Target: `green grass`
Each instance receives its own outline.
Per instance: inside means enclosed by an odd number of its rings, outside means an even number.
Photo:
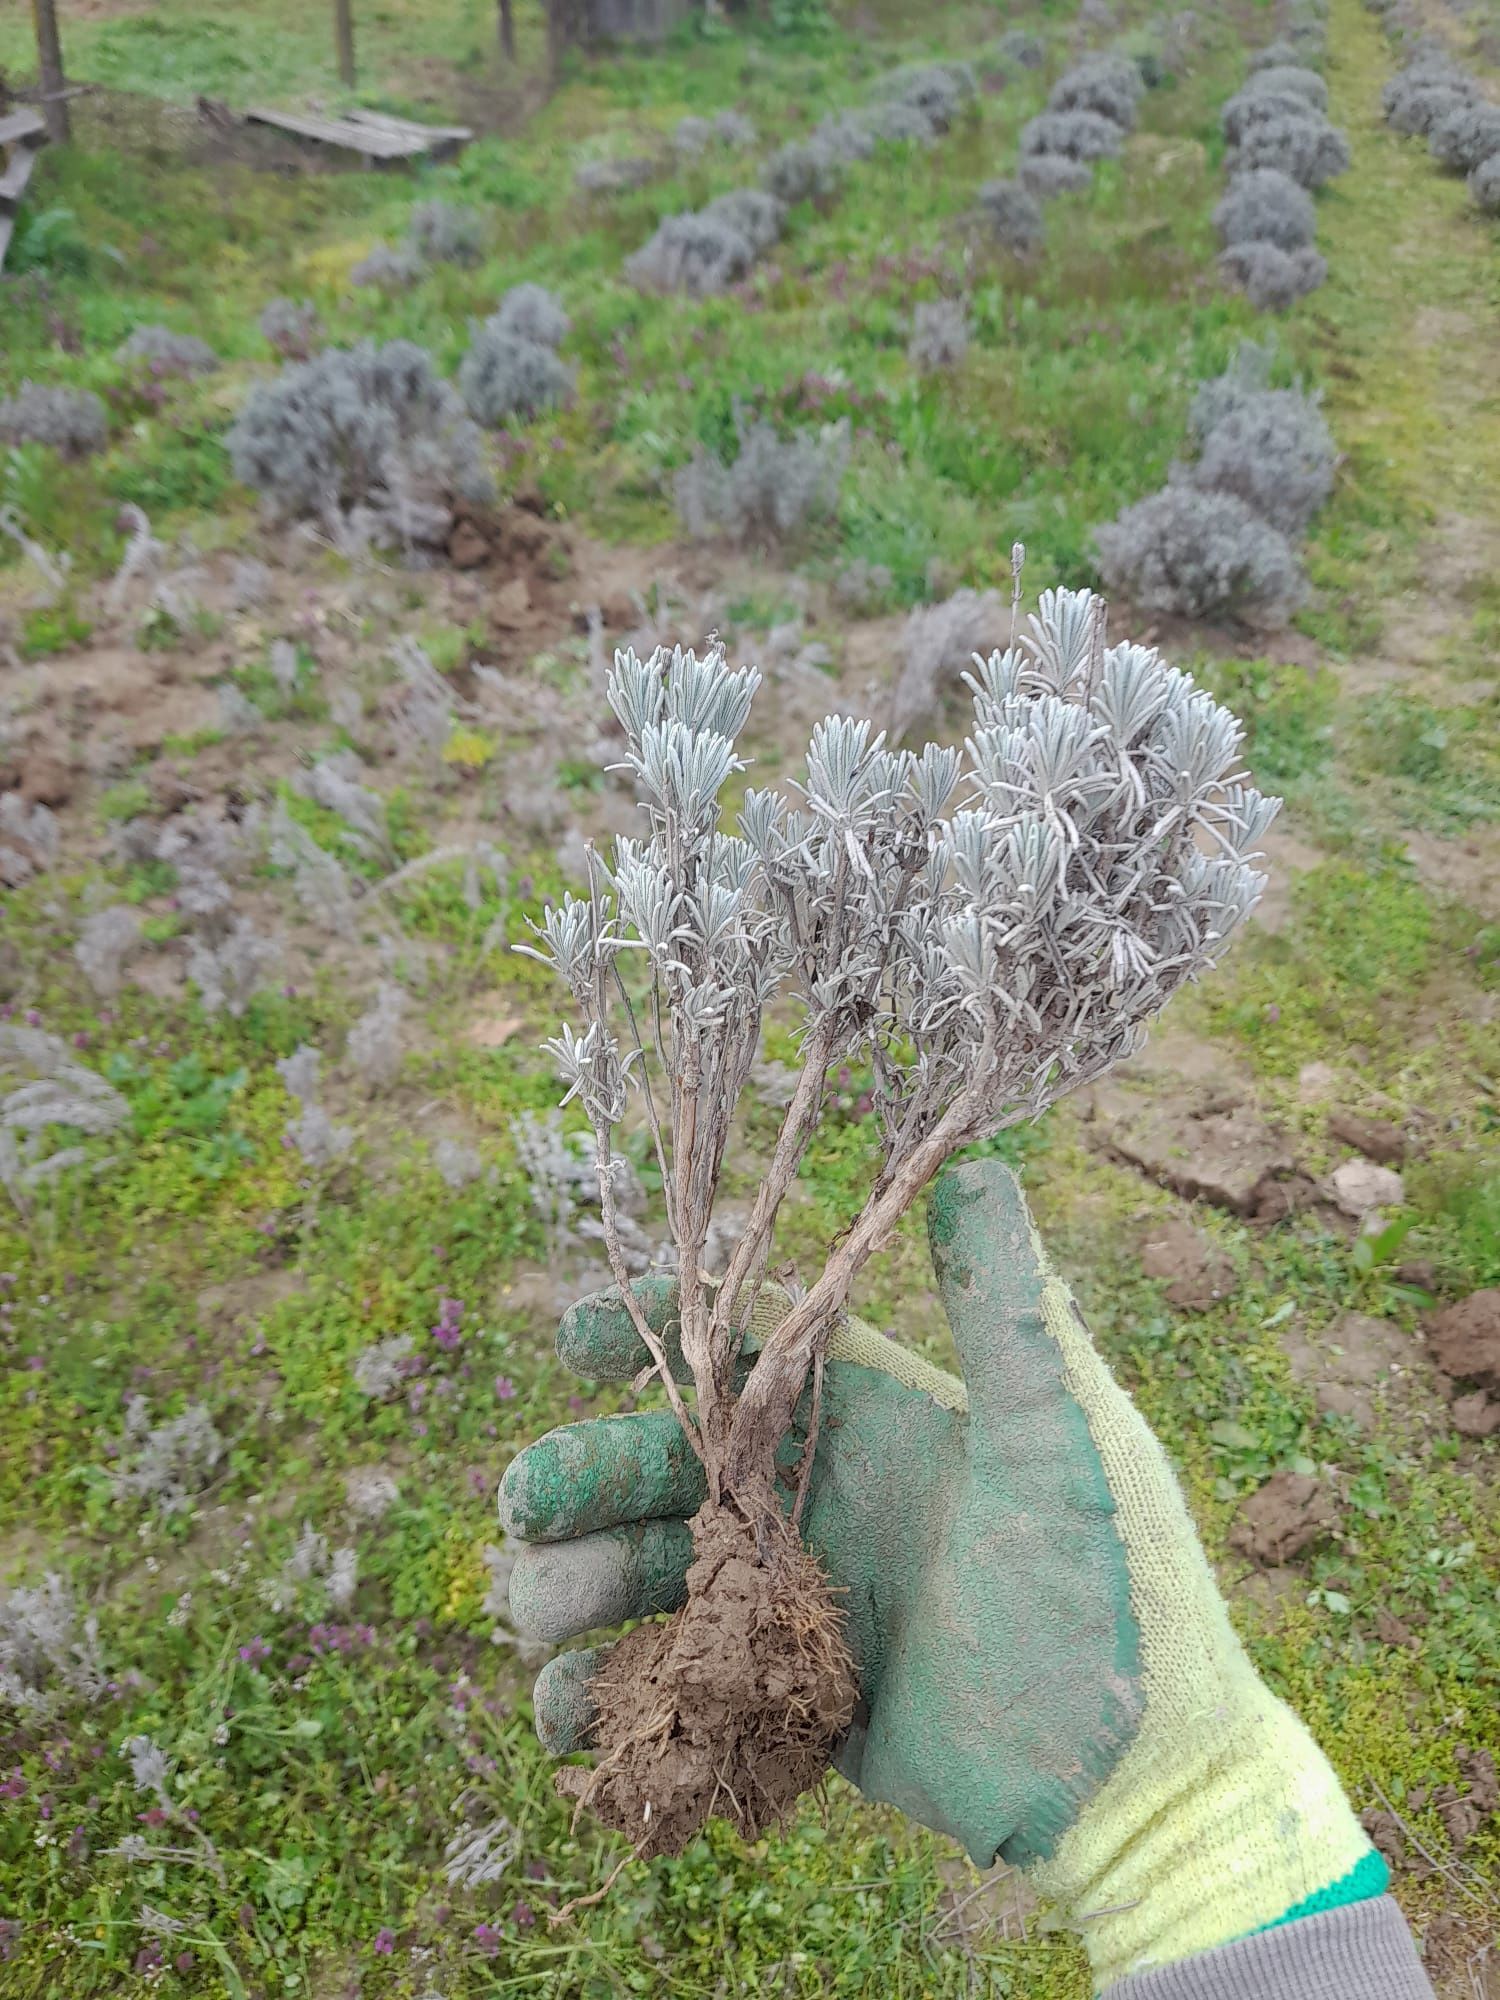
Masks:
[[[387,1099],[334,1086],[361,1140],[338,1170],[310,1176],[282,1141],[292,1108],[273,1065],[305,1040],[337,1050],[353,1009],[333,955],[232,1022],[130,988],[102,1016],[70,956],[79,917],[101,892],[139,906],[159,948],[178,931],[170,869],[74,866],[7,901],[28,1006],[113,1081],[131,1107],[112,1165],[0,1219],[0,1579],[61,1567],[100,1609],[100,1646],[119,1687],[100,1705],[0,1736],[0,1914],[25,1920],[0,1996],[417,1995],[880,1995],[1082,2000],[1088,1980],[1071,1941],[958,1921],[975,1878],[953,1849],[835,1785],[779,1840],[746,1852],[718,1827],[677,1860],[628,1867],[609,1898],[553,1930],[549,1910],[600,1885],[617,1855],[555,1800],[519,1671],[483,1609],[497,1476],[527,1438],[625,1394],[562,1375],[534,1286],[551,1256],[515,1160],[509,1121],[556,1096],[534,1048],[557,1008],[540,970],[499,950],[560,880],[550,853],[512,853],[511,889],[469,909],[456,865],[416,877],[391,901],[399,949],[423,948],[419,1047]],[[87,583],[117,562],[122,501],[207,548],[255,548],[251,503],[229,480],[221,438],[248,385],[272,368],[254,318],[275,293],[312,297],[333,339],[416,337],[453,373],[470,318],[521,277],[552,284],[574,318],[578,405],[523,432],[507,474],[604,539],[647,545],[673,533],[669,476],[698,443],[724,444],[737,404],[791,424],[849,416],[856,450],[837,520],[796,559],[823,574],[857,554],[890,566],[896,604],[924,596],[932,564],[958,582],[1006,582],[1012,540],[1027,542],[1032,586],[1089,581],[1092,526],[1158,482],[1181,444],[1191,387],[1262,326],[1211,279],[1218,105],[1243,67],[1235,25],[1207,16],[1194,69],[1149,97],[1127,158],[1054,213],[1052,244],[1032,266],[964,249],[974,185],[1007,167],[1046,78],[1016,77],[931,154],[869,162],[825,214],[802,210],[743,301],[645,301],[619,273],[659,217],[731,186],[744,164],[692,165],[608,204],[570,194],[578,157],[636,151],[687,112],[737,102],[773,142],[798,129],[792,107],[857,102],[888,58],[984,45],[1006,24],[996,9],[966,6],[871,33],[756,25],[584,62],[528,124],[419,176],[265,175],[156,157],[128,139],[43,160],[0,373],[88,385],[111,402],[111,449],[80,468],[28,449],[0,459],[0,500],[74,561],[74,595],[20,615],[20,652],[39,661],[88,643]],[[1490,522],[1500,443],[1484,352],[1413,341],[1410,299],[1477,316],[1494,287],[1493,247],[1425,157],[1378,128],[1384,47],[1356,0],[1335,0],[1331,81],[1356,168],[1319,203],[1330,284],[1278,329],[1280,377],[1306,370],[1349,457],[1308,552],[1319,595],[1289,658],[1203,658],[1193,669],[1246,717],[1248,762],[1329,856],[1301,876],[1280,929],[1257,932],[1177,1018],[1247,1067],[1318,1173],[1335,1157],[1297,1077],[1322,1062],[1420,1131],[1399,1255],[1431,1260],[1443,1298],[1500,1280],[1495,1134],[1494,929],[1423,887],[1400,832],[1482,833],[1494,813],[1493,703],[1475,692],[1500,616],[1492,582],[1461,581],[1452,625],[1420,686],[1360,678],[1388,629],[1422,600],[1425,537],[1447,508]],[[1497,1645],[1493,1489],[1444,1425],[1391,1419],[1368,1437],[1321,1415],[1282,1351],[1289,1322],[1322,1332],[1351,1308],[1416,1324],[1418,1293],[1316,1211],[1272,1231],[1204,1218],[1237,1270],[1236,1294],[1202,1315],[1174,1312],[1133,1249],[1164,1196],[1088,1147],[1068,1110],[1005,1140],[1105,1350],[1170,1448],[1216,1559],[1238,1499],[1276,1469],[1314,1465],[1337,1485],[1342,1529],[1274,1615],[1233,1603],[1259,1664],[1311,1722],[1361,1805],[1451,1776],[1456,1743],[1498,1740],[1483,1677]],[[263,0],[215,19],[176,1],[65,22],[74,73],[180,98],[331,89],[327,14]],[[489,59],[488,0],[358,14],[370,98],[419,105]],[[115,1497],[109,1471],[131,1393],[162,1419],[201,1399],[227,1442],[208,1489],[171,1517]],[[383,301],[348,288],[350,266],[430,194],[480,206],[492,232],[488,259]],[[804,1171],[782,1249],[810,1271],[858,1204],[878,1148],[853,1075]],[[951,1357],[914,1215],[866,1278],[863,1310],[939,1360]],[[192,1848],[196,1837],[145,1822],[119,1746],[150,1732],[224,1869],[109,1853],[129,1833]],[[113,350],[144,319],[202,332],[226,358],[222,374],[148,398]],[[447,820],[499,814],[505,780],[486,766],[389,799],[403,857],[441,843]],[[903,358],[910,302],[962,284],[973,301],[974,347],[954,377],[918,383]],[[305,1519],[358,1545],[362,1583],[348,1616],[274,1583]],[[458,1812],[513,1821],[520,1847],[499,1883],[473,1895],[446,1884],[441,1854]],[[458,673],[488,628],[411,577],[390,586],[442,668]],[[227,634],[235,682],[270,717],[322,725],[312,680],[284,704],[254,642]],[[426,1364],[401,1395],[371,1403],[351,1376],[362,1349],[406,1332]],[[455,1193],[432,1166],[433,1108],[481,1147],[494,1175]],[[738,627],[783,620],[797,579],[768,565],[727,609]],[[345,1474],[387,1466],[401,1498],[377,1527],[347,1521]],[[150,804],[145,767],[110,770],[88,807],[102,830]],[[191,1917],[160,1972],[139,1962],[143,1902]],[[554,776],[581,814],[597,804],[593,762],[571,741]],[[725,1192],[748,1199],[768,1130],[752,1113]],[[346,636],[364,661],[388,641],[385,613],[356,607]],[[444,1296],[463,1301],[463,1342],[449,1354],[428,1338]],[[524,1025],[497,1049],[467,1039],[476,1007]],[[322,843],[344,853],[333,819],[291,792],[287,805]],[[1378,1641],[1378,1607],[1420,1627],[1416,1653]],[[533,659],[535,677],[573,685],[581,651]],[[1440,1874],[1400,1884],[1416,1915],[1441,1907]],[[161,633],[166,642],[199,674],[211,635]],[[1493,1829],[1464,1858],[1489,1885],[1500,1863]],[[30,588],[0,543],[0,604]],[[1035,10],[1056,53],[1075,9]],[[0,63],[21,55],[25,24],[5,21]],[[1436,1852],[1446,1836],[1430,1807],[1413,1824]],[[540,17],[524,11],[523,56],[535,68]]]

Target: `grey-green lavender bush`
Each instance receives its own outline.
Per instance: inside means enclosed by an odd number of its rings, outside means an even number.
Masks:
[[[1045,46],[1037,36],[1021,29],[1009,29],[998,38],[994,52],[997,59],[1024,69],[1037,69],[1044,65],[1046,58]]]
[[[977,655],[987,654],[1001,634],[1002,606],[997,592],[961,589],[941,602],[913,608],[907,617],[900,643],[900,658],[891,698],[887,733],[892,743],[900,743],[917,721],[937,710],[946,687],[955,685]]]
[[[476,422],[492,429],[512,418],[531,419],[572,399],[576,371],[549,346],[507,328],[498,314],[473,328],[471,343],[459,367],[458,385],[465,407]]]
[[[978,82],[971,65],[961,60],[918,64],[901,68],[885,76],[878,86],[878,95],[916,109],[938,133],[948,130],[978,93]]]
[[[1443,166],[1466,175],[1500,151],[1500,107],[1486,102],[1457,104],[1432,125],[1429,136],[1429,151]]]
[[[1214,221],[1223,246],[1251,243],[1269,243],[1288,253],[1312,245],[1316,230],[1316,208],[1311,194],[1290,176],[1274,168],[1261,168],[1236,176],[1214,210]]]
[[[759,258],[781,238],[785,220],[785,208],[773,195],[757,188],[742,188],[730,191],[713,199],[700,212],[703,218],[715,224],[722,224],[741,235],[749,245],[753,256]]]
[[[1023,155],[1058,155],[1075,160],[1089,162],[1116,156],[1121,150],[1125,136],[1121,126],[1095,112],[1081,110],[1068,112],[1046,112],[1030,120],[1021,130],[1020,149]]]
[[[1057,154],[1044,153],[1023,156],[1017,164],[1017,178],[1024,189],[1041,200],[1085,191],[1092,185],[1093,171],[1091,165]],[[1007,185],[1003,182],[990,182],[980,189],[982,201],[986,188]]]
[[[1273,65],[1252,66],[1247,82],[1240,94],[1259,92],[1299,99],[1315,110],[1326,114],[1329,100],[1327,84],[1317,71],[1294,61]]]
[[[258,327],[264,339],[286,361],[309,361],[322,343],[322,329],[316,309],[310,301],[278,297],[268,302],[259,316]]]
[[[1230,494],[1200,491],[1185,483],[1175,482],[1130,507],[1096,532],[1101,574],[1111,591],[1123,595],[1144,611],[1195,618],[1231,616],[1253,625],[1281,623],[1304,600],[1305,579],[1290,543],[1240,499]]]
[[[388,291],[403,290],[419,282],[426,275],[427,267],[425,260],[410,246],[377,245],[350,270],[350,282],[355,286]]]
[[[323,352],[310,362],[291,365],[271,382],[254,388],[227,438],[236,476],[261,493],[276,516],[286,520],[310,518],[332,524],[355,522],[380,541],[415,548],[442,545],[458,500],[482,502],[493,494],[478,431],[453,388],[436,375],[427,352],[407,341]]]
[[[107,1681],[99,1645],[98,1620],[92,1614],[81,1615],[73,1591],[59,1574],[48,1572],[39,1586],[12,1588],[0,1604],[0,1706],[31,1722],[45,1721],[67,1708],[90,1705],[106,1693]]]
[[[1303,109],[1293,112],[1282,112],[1250,126],[1228,156],[1226,167],[1230,177],[1266,166],[1284,171],[1306,188],[1315,188],[1347,170],[1350,155],[1344,135],[1319,115]]]
[[[1249,73],[1255,74],[1265,70],[1287,66],[1300,66],[1299,50],[1288,40],[1279,37],[1253,54],[1248,65]]]
[[[1469,191],[1477,207],[1485,214],[1500,215],[1500,152],[1490,156],[1470,173],[1467,183]]]
[[[97,910],[85,918],[74,946],[73,955],[94,993],[101,998],[114,997],[121,988],[127,959],[139,948],[142,940],[142,921],[136,910],[125,904],[116,904]]]
[[[1260,125],[1290,118],[1309,116],[1323,117],[1323,113],[1296,94],[1248,86],[1224,103],[1221,114],[1221,125],[1225,138],[1231,146],[1241,146],[1250,132]]]
[[[444,262],[464,266],[477,265],[484,253],[485,229],[483,216],[476,211],[435,199],[414,207],[409,220],[408,242],[415,255],[426,262]]]
[[[153,1426],[148,1399],[137,1394],[126,1405],[125,1431],[118,1443],[110,1484],[116,1500],[152,1503],[161,1514],[170,1515],[186,1511],[223,1456],[226,1446],[205,1404],[190,1404],[178,1415]]]
[[[837,193],[843,178],[843,164],[832,149],[814,139],[788,142],[771,155],[763,170],[763,187],[779,201],[790,207],[804,201],[822,201],[830,199]]]
[[[216,372],[222,364],[215,350],[196,336],[180,333],[163,325],[147,324],[136,328],[117,350],[118,358],[125,361],[144,361],[160,374],[191,376]]]
[[[1200,433],[1198,457],[1185,475],[1195,487],[1235,495],[1289,539],[1299,539],[1331,493],[1337,456],[1331,435],[1314,398],[1297,389],[1263,389],[1241,395]]]
[[[1393,129],[1409,136],[1427,136],[1438,121],[1460,105],[1479,103],[1483,96],[1476,81],[1444,53],[1430,52],[1417,56],[1386,84],[1381,97],[1386,117]]]
[[[961,300],[939,299],[920,302],[914,307],[907,349],[908,362],[922,372],[937,372],[956,366],[965,356],[971,339],[967,308]]]
[[[131,1123],[130,1103],[97,1072],[82,1063],[64,1041],[39,1029],[0,1023],[0,1182],[24,1212],[32,1193],[75,1166],[99,1166],[84,1141],[120,1132]]]
[[[571,330],[571,321],[560,300],[545,287],[531,282],[523,282],[504,293],[491,321],[505,332],[556,349]]]
[[[848,423],[783,438],[766,419],[747,422],[736,411],[737,455],[726,463],[700,445],[689,463],[678,472],[675,484],[676,505],[685,530],[697,539],[721,537],[762,542],[789,538],[834,510],[849,457]]]
[[[664,218],[647,242],[626,260],[625,275],[638,289],[664,293],[682,292],[699,298],[724,291],[747,275],[755,260],[753,248],[742,232],[723,220],[695,212],[686,212]]]
[[[0,445],[37,444],[55,449],[65,458],[81,458],[103,449],[108,439],[108,420],[104,403],[92,392],[35,383],[27,379],[12,398],[0,401]]]
[[[976,192],[976,205],[989,234],[1003,248],[1019,255],[1027,255],[1039,249],[1045,241],[1046,231],[1040,196],[1022,180],[1001,178],[984,182]],[[1091,176],[1091,170],[1080,162],[1066,161],[1068,169],[1081,173],[1086,184]],[[1034,157],[1038,162],[1058,162],[1062,156],[1045,154]],[[1023,175],[1029,162],[1022,160]]]
[[[1083,111],[1103,116],[1127,132],[1135,126],[1138,105],[1145,87],[1138,65],[1122,56],[1094,55],[1074,65],[1059,78],[1046,100],[1049,113]]]
[[[1285,311],[1298,300],[1320,287],[1327,280],[1327,261],[1311,244],[1288,250],[1269,240],[1254,240],[1231,244],[1217,260],[1225,281],[1243,292],[1258,311]]]

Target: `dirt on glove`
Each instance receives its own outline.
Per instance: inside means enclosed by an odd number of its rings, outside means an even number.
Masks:
[[[558,1790],[628,1837],[640,1857],[679,1853],[713,1816],[725,1818],[749,1841],[784,1821],[798,1797],[820,1781],[852,1719],[858,1690],[842,1614],[819,1565],[784,1519],[751,1523],[729,1505],[706,1505],[693,1522],[695,1560],[687,1573],[687,1603],[666,1622],[642,1624],[618,1642],[591,1686],[598,1708],[596,1768],[566,1768],[557,1774]]]

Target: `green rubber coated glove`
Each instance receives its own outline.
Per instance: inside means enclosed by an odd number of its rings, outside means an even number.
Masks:
[[[1081,1925],[1099,1986],[1312,1911],[1383,1893],[1388,1876],[1302,1723],[1260,1682],[1235,1636],[1165,1453],[1099,1358],[1068,1290],[1050,1270],[1014,1176],[997,1162],[951,1168],[935,1188],[928,1224],[936,1278],[965,1377],[961,1382],[853,1320],[831,1342],[804,1532],[845,1605],[863,1700],[837,1765],[862,1791],[959,1840],[981,1868],[1000,1858],[1029,1870],[1039,1891]],[[702,1472],[670,1413],[653,1411],[571,1424],[531,1444],[508,1468],[499,1491],[502,1524],[523,1543],[511,1578],[511,1610],[522,1630],[552,1643],[678,1605],[691,1549],[686,1522],[703,1498]],[[579,1302],[561,1324],[559,1356],[590,1379],[630,1379],[646,1359],[616,1292]],[[587,1685],[602,1653],[594,1647],[553,1658],[535,1684],[538,1733],[555,1754],[588,1747],[593,1712]],[[637,1286],[653,1324],[671,1336],[672,1283],[660,1278]]]

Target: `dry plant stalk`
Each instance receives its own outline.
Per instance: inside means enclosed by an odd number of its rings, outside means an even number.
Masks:
[[[592,1804],[646,1853],[679,1848],[716,1808],[754,1835],[818,1777],[851,1712],[856,1688],[834,1600],[799,1544],[776,1486],[775,1454],[863,1268],[954,1151],[1031,1117],[1132,1052],[1174,991],[1216,960],[1264,886],[1250,859],[1277,808],[1232,770],[1242,735],[1235,718],[1149,647],[1106,644],[1104,604],[1089,592],[1053,591],[1006,650],[973,662],[973,729],[962,748],[891,749],[867,721],[830,716],[813,731],[798,799],[752,789],[729,833],[720,808],[760,676],[713,653],[617,653],[607,689],[648,814],[649,834],[592,859],[588,894],[546,909],[530,950],[566,980],[582,1021],[547,1045],[595,1132],[606,1250],[638,1333],[707,1477],[685,1610],[622,1641],[599,1683],[601,1765],[585,1787]],[[777,1219],[823,1114],[829,1071],[846,1063],[870,1068],[883,1160],[861,1210],[735,1386],[746,1332],[771,1264]],[[801,1069],[771,1159],[727,1268],[716,1280],[702,1262],[733,1115],[758,1053],[765,1009],[790,999],[800,1013]],[[631,1288],[615,1214],[616,1135],[636,1091],[655,1146],[678,1263],[682,1350],[695,1392],[689,1408]],[[772,1653],[800,1692],[756,1710]],[[725,1627],[751,1642],[732,1657]]]

